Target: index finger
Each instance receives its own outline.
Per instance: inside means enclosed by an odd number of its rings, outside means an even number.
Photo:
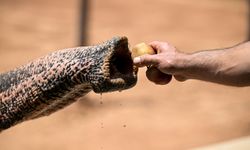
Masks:
[[[136,57],[133,59],[134,65],[136,65],[138,67],[150,66],[154,65],[153,66],[157,65],[159,61],[158,60],[156,56],[155,55],[151,55],[145,54],[147,55],[141,55],[143,56]]]

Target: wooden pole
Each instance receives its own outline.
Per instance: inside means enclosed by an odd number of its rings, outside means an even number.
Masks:
[[[248,39],[246,40],[250,41],[250,0],[248,0],[247,5],[248,3],[248,17],[247,15],[248,19]]]
[[[88,25],[89,9],[89,0],[80,0],[80,12],[79,10],[80,14],[79,29],[79,44],[80,46],[85,45],[87,45],[88,39]]]

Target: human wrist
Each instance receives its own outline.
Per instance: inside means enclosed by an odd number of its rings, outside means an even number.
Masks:
[[[185,53],[181,52],[178,52],[176,55],[175,59],[172,62],[173,66],[171,70],[173,76],[174,75],[183,76],[184,78],[188,78],[189,71],[188,71],[192,66],[192,61],[191,63],[192,58],[192,54]]]
[[[185,69],[183,69],[183,76],[187,79],[194,79],[207,80],[211,80],[211,78],[213,78],[219,75],[222,68],[223,68],[224,56],[225,51],[223,50],[209,50],[207,51],[201,51],[189,54],[187,54],[183,61],[185,64]]]

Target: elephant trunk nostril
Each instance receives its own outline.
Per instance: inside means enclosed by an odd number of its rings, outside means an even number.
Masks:
[[[131,55],[129,51],[124,50],[121,48],[122,49],[118,49],[115,53],[111,59],[110,64],[110,73],[111,77],[116,75],[114,74],[117,74],[124,75],[129,74],[133,72],[133,62],[131,58]]]

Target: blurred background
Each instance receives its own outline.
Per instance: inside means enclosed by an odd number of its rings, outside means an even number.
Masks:
[[[250,87],[238,88],[192,80],[181,83],[174,80],[167,86],[158,86],[148,81],[145,76],[145,69],[140,69],[138,83],[133,89],[120,92],[116,92],[99,95],[92,92],[75,103],[64,109],[47,117],[25,122],[5,131],[0,134],[0,150],[20,150],[24,149],[43,150],[71,150],[75,149],[96,150],[142,150],[191,149],[238,138],[250,135]],[[84,45],[93,45],[104,41],[116,35],[123,35],[128,37],[131,47],[140,42],[149,42],[155,40],[168,41],[182,51],[189,52],[200,50],[228,47],[247,40],[249,36],[249,2],[244,0],[122,0],[11,0],[0,0],[0,72],[4,72],[59,49]]]

